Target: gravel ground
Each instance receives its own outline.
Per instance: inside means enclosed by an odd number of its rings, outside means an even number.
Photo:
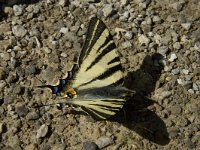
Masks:
[[[129,0],[45,0],[38,1],[34,0],[30,1],[22,0],[0,0],[0,149],[35,150],[39,149],[46,150],[83,149],[87,150],[104,149],[122,150],[131,149],[198,149],[200,145],[200,44],[200,0],[137,0],[133,1]],[[48,90],[35,88],[35,85],[52,84],[62,77],[64,72],[70,69],[80,52],[86,34],[88,22],[94,14],[103,20],[110,30],[118,47],[126,77],[125,86],[138,92],[127,103],[119,114],[111,120],[96,122],[86,115],[74,113],[70,109],[58,110],[53,107],[36,107],[52,102],[55,97]]]

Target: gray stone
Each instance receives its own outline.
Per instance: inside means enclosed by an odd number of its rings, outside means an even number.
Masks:
[[[13,90],[13,93],[18,95],[19,94],[22,92],[22,89],[20,85],[16,85]]]
[[[27,34],[27,30],[22,26],[21,25],[17,25],[13,27],[12,26],[12,31],[15,36],[19,37],[23,37]]]
[[[126,39],[131,40],[133,36],[133,33],[129,31],[125,33],[125,37]]]
[[[35,112],[29,112],[26,116],[27,120],[35,120],[39,118],[39,114]]]
[[[25,70],[25,72],[26,76],[30,75],[34,75],[36,72],[36,66],[32,64],[28,66],[27,66]]]
[[[176,128],[171,128],[169,132],[169,136],[173,139],[177,137],[179,132],[180,131]]]
[[[107,17],[111,15],[113,11],[113,8],[111,4],[105,4],[104,8],[102,10],[105,17]]]
[[[152,19],[154,23],[160,23],[161,21],[160,17],[158,16],[153,16],[153,19]]]
[[[173,44],[173,48],[177,49],[177,50],[181,49],[181,44],[178,42],[177,42]]]
[[[87,141],[88,142],[84,142],[83,145],[83,150],[98,150],[98,146],[93,142]]]
[[[17,108],[16,106],[16,110],[17,114],[21,117],[24,117],[28,114],[29,110],[29,109],[24,106],[18,106]]]
[[[45,124],[43,124],[37,131],[36,139],[37,137],[37,139],[40,138],[45,137],[47,135],[48,131],[48,126]]]
[[[96,142],[96,144],[97,144],[99,149],[101,149],[114,143],[114,141],[111,137],[103,136],[104,137],[100,137]]]
[[[172,69],[171,72],[172,73],[175,75],[179,74],[180,73],[180,69],[178,68],[174,68],[176,69]]]
[[[158,48],[158,53],[159,53],[165,57],[167,53],[169,50],[170,49],[166,46],[162,46]]]
[[[23,9],[25,8],[21,5],[15,5],[14,4],[13,9],[15,16],[19,16],[23,14]]]
[[[199,91],[198,85],[195,83],[194,82],[192,86],[194,91]]]

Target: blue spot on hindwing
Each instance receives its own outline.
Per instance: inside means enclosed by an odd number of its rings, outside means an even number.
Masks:
[[[66,84],[66,80],[62,79],[61,78],[60,83],[61,85],[65,85]]]
[[[52,90],[53,93],[57,94],[59,91],[58,87],[53,87]]]

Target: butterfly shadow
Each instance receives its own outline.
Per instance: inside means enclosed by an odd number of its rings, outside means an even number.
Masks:
[[[0,4],[0,21],[2,21],[2,20],[7,18],[8,16],[9,15],[4,12],[5,7],[9,7],[7,6],[11,7],[16,4],[16,5],[23,4],[28,4],[26,5],[33,4],[39,2],[39,0],[23,0],[11,1],[3,0],[5,1],[1,1]]]
[[[128,75],[125,81],[125,86],[130,89],[136,91],[136,93],[132,97],[127,100],[127,104],[125,104],[124,108],[119,113],[112,121],[117,122],[134,131],[146,139],[160,145],[165,145],[169,143],[169,137],[164,121],[160,118],[153,112],[146,108],[156,103],[156,101],[148,98],[146,97],[151,94],[150,93],[154,91],[156,86],[156,82],[159,78],[163,69],[163,65],[159,63],[162,58],[163,57],[159,54],[155,54],[151,56],[146,56],[141,67],[137,71],[128,73]]]

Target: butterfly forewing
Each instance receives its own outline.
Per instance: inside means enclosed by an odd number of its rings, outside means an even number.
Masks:
[[[96,18],[92,18],[89,24],[88,32],[85,43],[82,50],[79,60],[79,69],[75,75],[75,78],[73,83],[73,87],[79,89],[77,90],[83,89],[94,88],[108,86],[115,83],[122,83],[123,81],[123,75],[122,68],[121,66],[119,57],[116,50],[116,46],[109,32],[104,23],[100,20]]]

